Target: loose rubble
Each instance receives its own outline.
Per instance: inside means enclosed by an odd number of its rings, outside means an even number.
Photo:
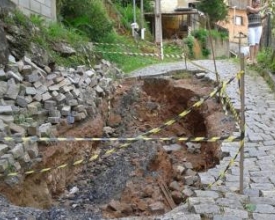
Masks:
[[[36,140],[23,141],[23,137],[55,137],[56,126],[62,123],[69,124],[79,123],[88,117],[92,118],[98,114],[98,107],[102,100],[106,99],[114,92],[115,86],[111,78],[120,78],[123,73],[110,62],[103,60],[92,68],[84,66],[79,66],[75,69],[58,67],[51,69],[46,66],[43,69],[34,64],[29,58],[25,57],[16,63],[11,61],[15,59],[10,58],[10,62],[6,65],[5,69],[0,69],[0,102],[0,136],[1,140],[0,147],[0,173],[5,175],[11,172],[18,172],[27,167],[29,168],[36,163],[38,158],[40,157]],[[105,128],[107,134],[113,131],[109,128]]]

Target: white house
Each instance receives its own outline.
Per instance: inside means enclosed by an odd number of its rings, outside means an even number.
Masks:
[[[161,12],[164,13],[170,13],[174,12],[176,8],[188,8],[188,3],[190,2],[194,2],[190,0],[160,0],[161,2]]]
[[[162,34],[164,39],[179,38],[183,38],[187,36],[189,31],[196,29],[200,26],[200,22],[199,13],[197,9],[191,7],[190,3],[196,2],[196,0],[157,0],[160,1],[160,7],[162,18]],[[154,29],[155,27],[155,13],[146,13],[145,16],[150,25],[151,33],[157,34]]]

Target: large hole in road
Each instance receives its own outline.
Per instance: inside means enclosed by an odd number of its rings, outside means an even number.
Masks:
[[[58,136],[77,137],[136,137],[156,128],[162,128],[159,132],[155,132],[147,137],[175,137],[169,141],[145,140],[131,141],[121,147],[125,142],[118,141],[102,142],[81,141],[73,142],[61,142],[46,144],[40,144],[40,151],[43,155],[42,160],[37,168],[56,167],[65,163],[69,164],[80,159],[88,160],[96,151],[101,157],[95,161],[60,169],[54,169],[45,173],[35,174],[27,176],[22,184],[12,186],[2,183],[0,190],[13,204],[21,206],[29,206],[44,209],[48,209],[54,206],[64,208],[76,212],[92,212],[96,215],[111,218],[130,216],[146,216],[166,213],[183,202],[191,195],[193,190],[200,187],[198,172],[203,172],[219,163],[220,157],[220,142],[200,142],[196,143],[176,141],[180,137],[207,137],[229,135],[235,128],[234,120],[229,116],[225,116],[220,103],[214,98],[210,98],[199,107],[194,109],[184,117],[177,116],[212,91],[214,87],[212,82],[197,79],[193,74],[182,73],[175,76],[125,80],[118,86],[116,92],[107,104],[102,103],[102,111],[104,116],[99,116],[84,122],[78,126],[63,125],[58,128]],[[171,125],[163,127],[164,123],[173,119],[178,119]],[[116,149],[107,155],[106,150]]]

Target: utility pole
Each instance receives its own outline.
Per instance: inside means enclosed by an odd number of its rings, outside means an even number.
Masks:
[[[163,52],[162,35],[162,23],[161,6],[161,0],[155,0],[155,42],[160,48],[160,57],[163,61]]]
[[[134,19],[134,23],[136,23],[136,4],[135,0],[133,0],[133,11]]]
[[[141,27],[142,30],[144,27],[143,21],[144,17],[144,7],[143,0],[140,0],[140,4],[141,16],[140,20],[141,19],[140,21]]]
[[[266,36],[266,45],[264,46],[269,47],[270,45],[270,36],[272,35],[271,30],[271,14],[268,14],[267,17],[267,24],[266,33],[267,31]]]

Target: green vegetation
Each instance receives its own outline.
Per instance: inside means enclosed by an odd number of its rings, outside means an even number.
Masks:
[[[194,49],[193,51],[194,45],[194,36],[191,35],[189,36],[188,37],[184,39],[184,42],[187,46],[188,50],[187,54],[188,52],[188,57],[190,58],[194,58]]]
[[[185,79],[191,79],[193,75],[189,72],[185,71],[181,71],[179,72],[178,72],[174,74],[172,74],[172,78],[176,80]]]
[[[266,48],[262,50],[258,53],[257,59],[258,61],[261,65],[262,66],[270,70],[274,73],[275,73],[275,54],[274,49],[270,48]]]
[[[32,15],[28,18],[22,12],[15,10],[12,16],[4,16],[4,21],[8,24],[20,26],[20,33],[28,33],[25,47],[27,51],[30,49],[31,42],[35,43],[38,47],[47,52],[51,61],[53,61],[59,65],[68,66],[84,65],[91,66],[99,59],[106,59],[117,64],[124,72],[128,72],[138,68],[164,61],[160,59],[160,48],[153,43],[151,43],[153,39],[148,30],[146,33],[146,39],[142,40],[138,37],[133,37],[130,25],[133,14],[129,7],[128,11],[123,11],[122,5],[117,5],[117,10],[112,11],[112,13],[118,13],[109,18],[106,8],[102,3],[106,1],[96,0],[92,1],[86,0],[80,2],[71,0],[66,1],[61,0],[57,1],[60,16],[60,22],[50,22],[45,20],[40,16],[36,15]],[[63,55],[55,51],[54,46],[58,43],[68,45],[76,50],[76,54],[64,57]],[[168,43],[164,43],[164,52],[178,55],[182,54],[182,47]],[[113,24],[115,19],[120,19],[119,24]],[[168,62],[176,59],[168,58],[164,60]],[[141,13],[137,7],[137,16]],[[120,23],[123,19],[125,23]],[[106,44],[100,44],[106,42]]]
[[[256,205],[254,204],[245,204],[245,209],[249,212],[254,212],[256,208]]]
[[[145,40],[141,40],[140,37],[132,37],[131,23],[135,20],[134,19],[132,0],[115,0],[111,1],[93,0],[95,1],[85,0],[80,4],[79,2],[72,0],[58,0],[58,11],[60,11],[60,21],[67,27],[78,30],[81,34],[87,36],[91,42],[98,43],[99,44],[95,44],[92,52],[94,56],[98,58],[101,57],[116,63],[123,71],[128,72],[141,67],[161,62],[164,62],[159,58],[160,50],[155,44],[151,43],[153,39],[149,31],[146,32],[145,36]],[[164,53],[179,55],[183,54],[183,47],[172,43],[167,43],[163,42],[163,49]],[[141,21],[141,15],[140,8],[136,7],[136,19],[139,24],[143,23],[145,28],[149,30],[145,21]],[[144,11],[152,11],[151,1],[147,0],[144,0]],[[98,9],[96,14],[94,10],[89,10],[92,6]],[[173,61],[173,58],[165,58],[165,62]],[[97,13],[100,12],[104,15],[99,18],[95,18],[96,16],[100,17]],[[140,4],[140,0],[136,0],[136,6],[141,5]],[[106,6],[104,6],[102,2],[106,2]],[[104,33],[104,35],[99,35],[98,33]],[[111,20],[108,15],[112,16]],[[106,42],[108,44],[100,44]],[[88,27],[93,25],[93,28]],[[86,27],[82,29],[81,27]],[[144,54],[143,56],[139,54]]]
[[[200,0],[199,4],[198,5],[198,9],[208,15],[210,22],[211,27],[212,25],[212,29],[215,25],[215,22],[220,21],[225,19],[228,14],[228,10],[227,5],[226,5],[224,0],[211,0],[211,4],[209,1],[210,0]]]
[[[161,49],[152,43],[153,39],[149,32],[145,21],[141,21],[141,12],[139,8],[140,1],[136,0],[136,17],[139,24],[142,22],[146,29],[146,39],[142,40],[138,37],[132,37],[131,23],[134,21],[132,0],[84,0],[80,1],[70,0],[57,0],[57,6],[58,22],[54,23],[45,21],[41,16],[33,15],[29,18],[25,16],[19,11],[15,11],[13,16],[4,16],[5,23],[16,24],[22,26],[29,34],[26,40],[26,48],[29,48],[31,41],[35,43],[49,54],[50,59],[55,61],[58,65],[71,66],[81,65],[83,64],[88,66],[93,64],[99,59],[103,58],[115,63],[126,73],[142,67],[161,62],[179,61],[179,58],[166,58],[162,61],[159,56]],[[195,58],[194,51],[194,39],[199,41],[201,48],[203,57],[207,57],[210,53],[207,42],[210,35],[213,39],[224,39],[228,38],[228,34],[214,29],[210,31],[203,29],[198,29],[179,43],[171,42],[163,42],[163,50],[165,54],[171,54],[180,55],[187,52],[187,57],[191,59]],[[226,11],[222,0],[216,0],[213,2],[214,6],[207,1],[202,0],[199,7],[204,7],[204,12],[209,15],[211,22],[222,19]],[[275,54],[274,50],[264,50],[259,55],[259,62],[273,71],[275,71]],[[61,42],[67,44],[74,48],[76,51],[75,55],[64,57],[53,49],[54,44]],[[149,0],[144,0],[144,11],[152,11],[151,5]],[[149,55],[140,56],[141,53]]]
[[[72,27],[77,29],[81,32],[86,34],[91,41],[100,41],[113,32],[113,24],[111,19],[109,18],[104,6],[104,1],[100,0],[84,0],[78,1],[72,0],[68,0],[60,7],[60,21],[68,27],[72,28]]]
[[[204,57],[208,57],[209,53],[210,55],[210,51],[207,47],[207,43],[209,32],[205,29],[200,29],[193,31],[192,34],[200,43],[201,48],[202,52],[202,54]]]
[[[122,7],[122,8],[131,7],[133,6],[133,0],[112,0],[113,3]],[[152,4],[152,0],[143,0],[143,3],[144,11],[147,12],[153,11]],[[140,6],[141,2],[141,0],[136,0],[136,5]]]
[[[184,39],[184,43],[187,45],[188,51],[188,56],[190,59],[194,58],[194,44],[195,38],[199,42],[203,57],[206,58],[211,54],[211,52],[208,45],[208,41],[211,36],[214,39],[221,39],[223,40],[228,39],[228,33],[215,30],[208,30],[200,28],[191,32],[191,35]]]

